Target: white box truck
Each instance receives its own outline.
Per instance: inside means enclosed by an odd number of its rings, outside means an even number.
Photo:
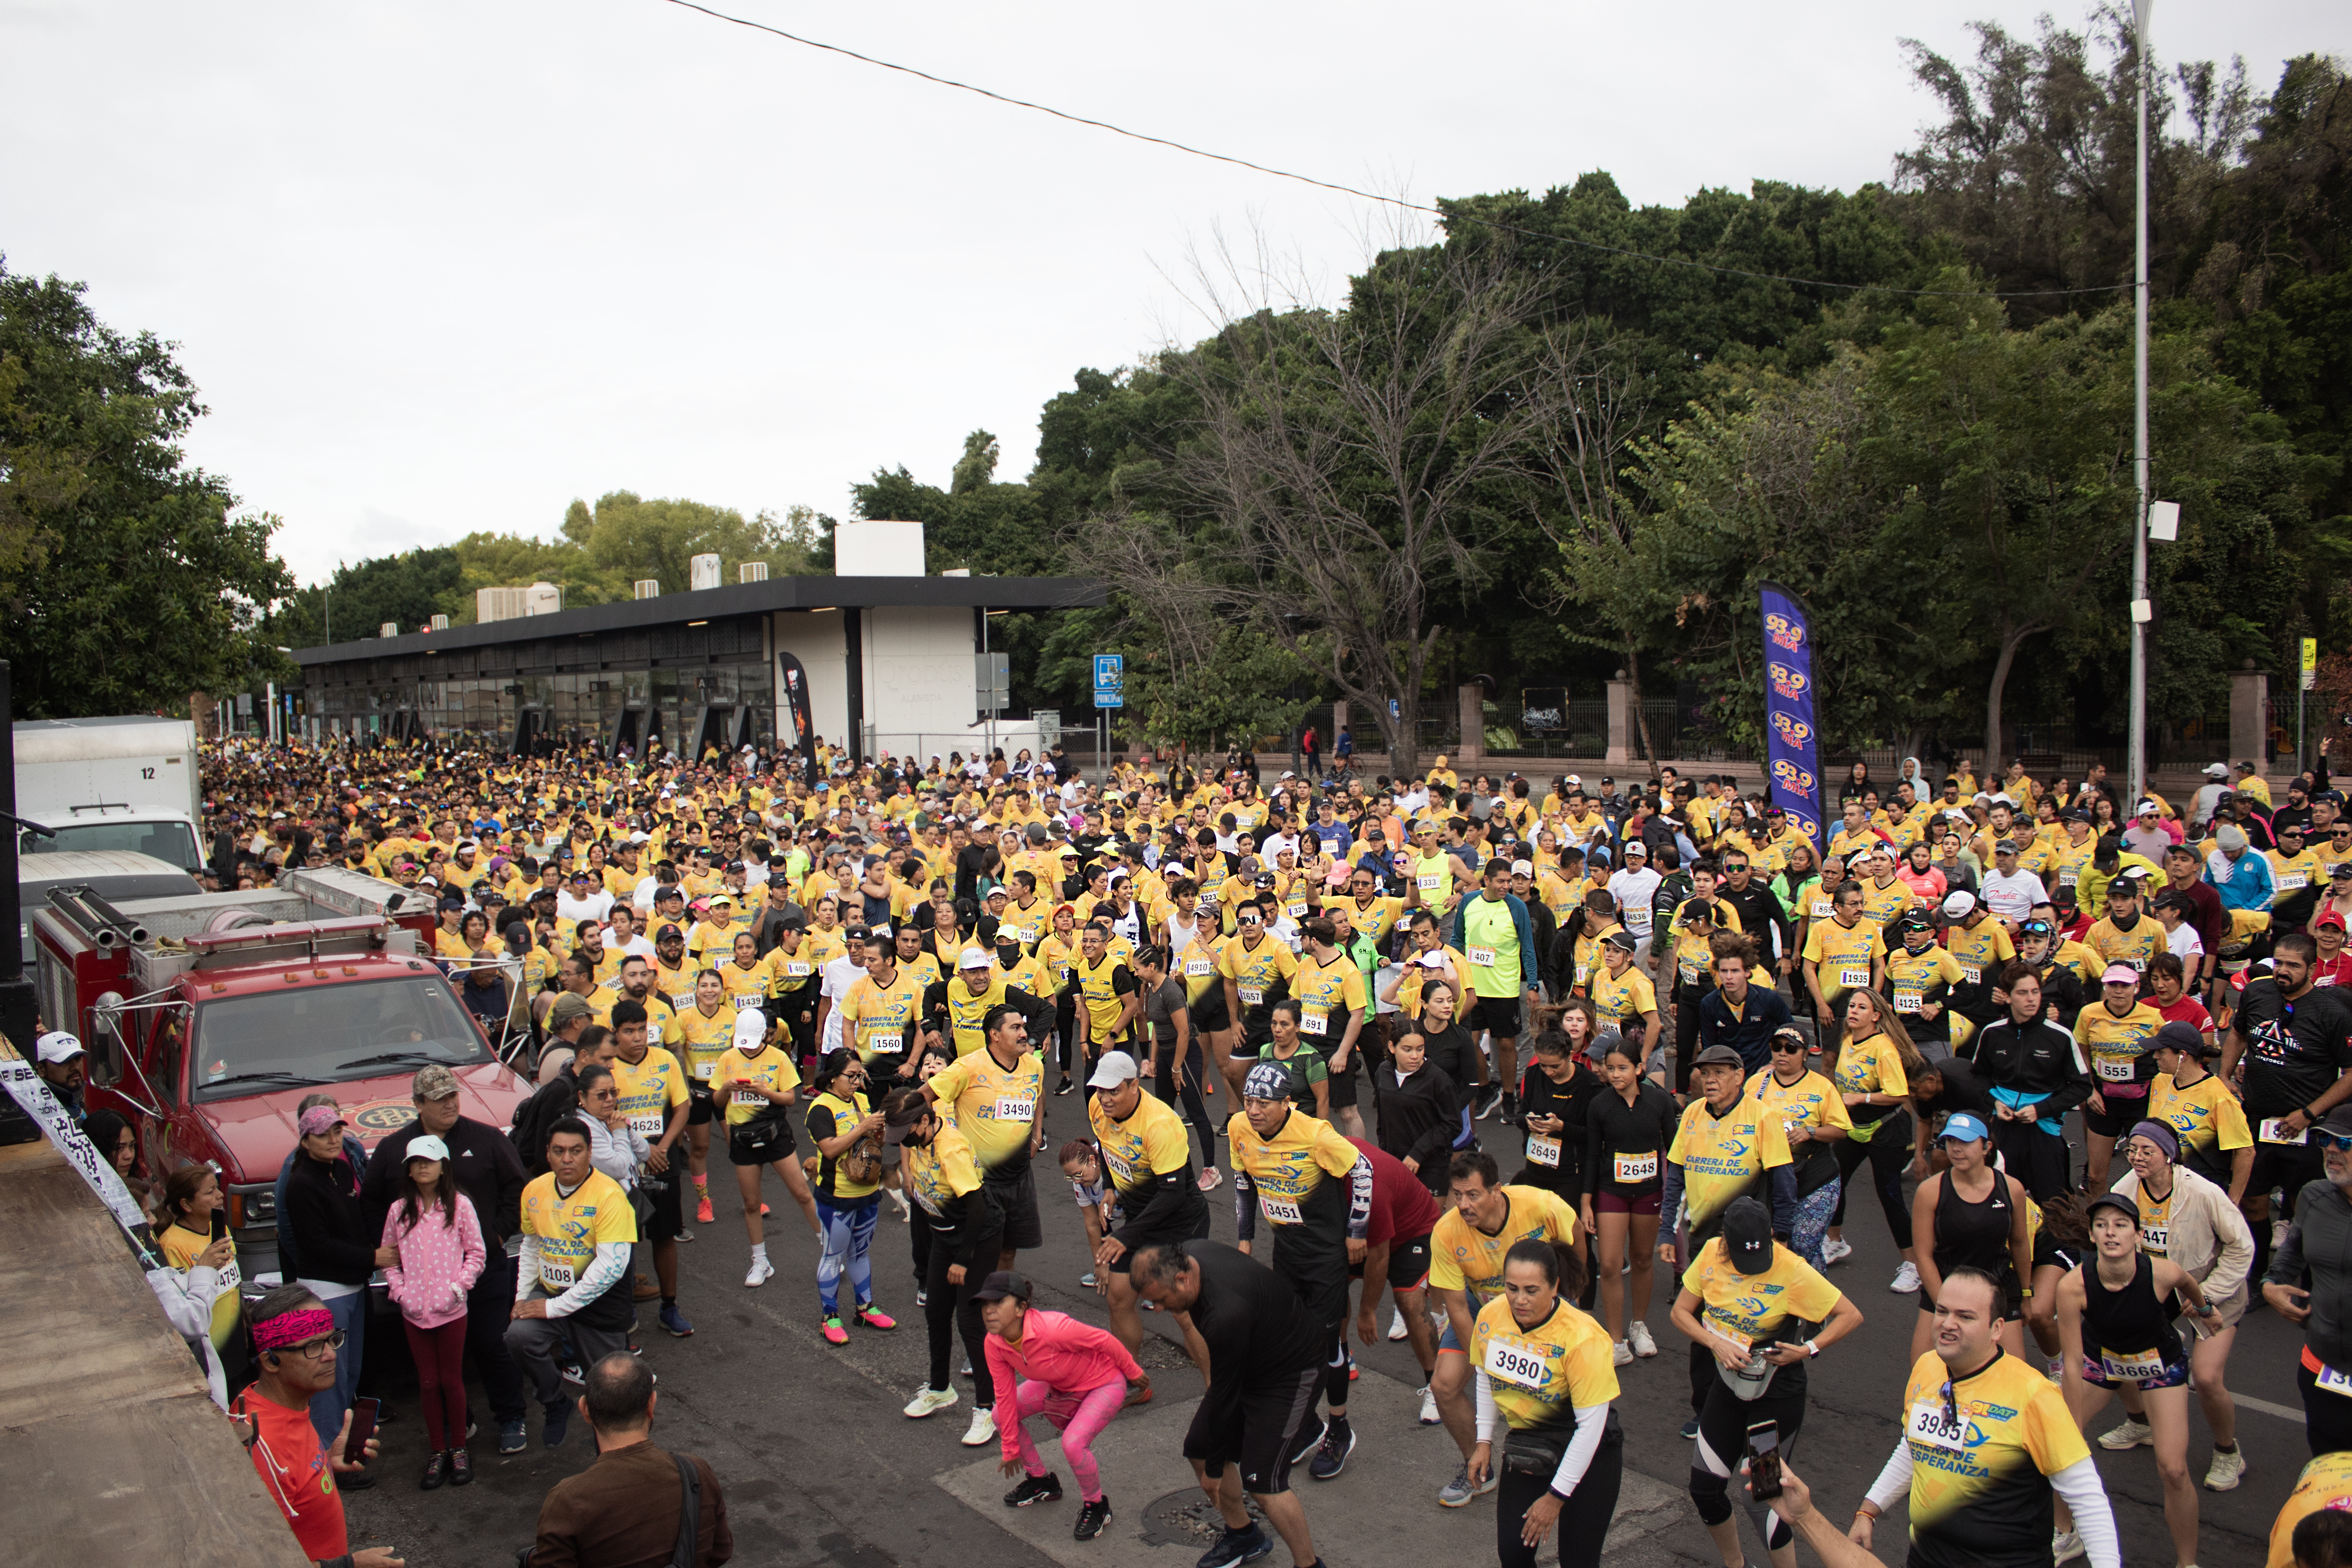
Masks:
[[[20,854],[113,850],[139,852],[194,872],[203,865],[197,742],[194,721],[150,715],[16,722],[13,727],[17,816],[52,830],[52,838],[27,831],[19,835]]]

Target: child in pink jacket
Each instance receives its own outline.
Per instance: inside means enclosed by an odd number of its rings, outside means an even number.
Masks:
[[[1027,1434],[1025,1418],[1041,1413],[1061,1434],[1064,1450],[1085,1500],[1073,1532],[1077,1540],[1091,1540],[1106,1527],[1112,1513],[1089,1446],[1126,1402],[1130,1385],[1149,1394],[1149,1377],[1116,1336],[1059,1312],[1029,1307],[1034,1289],[1025,1277],[1014,1271],[992,1272],[974,1297],[988,1330],[985,1351],[997,1390],[997,1424],[1006,1476],[1025,1471],[1025,1479],[1003,1500],[1009,1508],[1060,1500],[1062,1488]]]
[[[465,1393],[461,1369],[467,1320],[467,1293],[486,1266],[486,1248],[477,1214],[448,1172],[446,1145],[429,1133],[412,1140],[398,1185],[398,1197],[388,1213],[380,1246],[398,1252],[398,1261],[384,1269],[391,1300],[399,1307],[420,1381],[421,1401],[430,1452],[421,1487],[427,1491],[444,1484],[468,1485],[473,1478],[465,1442]]]

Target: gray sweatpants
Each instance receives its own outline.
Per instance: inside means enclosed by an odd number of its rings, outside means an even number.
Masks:
[[[627,1331],[593,1327],[575,1316],[550,1319],[530,1318],[511,1320],[503,1336],[509,1352],[542,1405],[559,1403],[564,1397],[555,1356],[568,1331],[584,1370],[609,1354],[626,1352]],[[625,1275],[614,1288],[621,1290],[630,1288]],[[534,1287],[531,1299],[543,1299],[543,1293]]]

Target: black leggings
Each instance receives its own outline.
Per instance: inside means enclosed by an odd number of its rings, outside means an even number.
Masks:
[[[1623,1446],[1620,1443],[1603,1443],[1561,1509],[1556,1526],[1561,1568],[1597,1568],[1621,1489],[1623,1468]],[[1497,1550],[1502,1568],[1534,1568],[1538,1551],[1524,1544],[1520,1534],[1528,1510],[1549,1491],[1550,1477],[1517,1473],[1502,1468],[1497,1497]],[[1502,1467],[1504,1448],[1498,1442],[1491,1462]]]
[[[981,1237],[961,1285],[950,1285],[947,1272],[955,1261],[955,1249],[934,1239],[929,1250],[925,1286],[927,1297],[925,1310],[930,1363],[929,1387],[938,1392],[953,1388],[950,1362],[953,1338],[960,1331],[966,1355],[973,1366],[975,1407],[992,1409],[995,1388],[985,1353],[985,1330],[975,1295],[995,1266],[1001,1252],[1001,1232]]]
[[[1202,1049],[1196,1041],[1189,1049],[1184,1063],[1184,1081],[1180,1094],[1186,1121],[1192,1126],[1201,1144],[1201,1162],[1203,1171],[1216,1165],[1215,1130],[1208,1113],[1200,1086],[1203,1062]],[[1172,1047],[1157,1051],[1158,1063],[1153,1080],[1154,1092],[1163,1104],[1173,1103],[1177,1096],[1171,1082],[1175,1055]]]
[[[2305,1415],[2307,1444],[2314,1457],[2352,1449],[2352,1399],[2316,1387],[2316,1375],[2298,1361],[2296,1381]]]
[[[1910,1162],[1912,1122],[1908,1110],[1897,1110],[1875,1122],[1874,1137],[1864,1142],[1849,1137],[1832,1145],[1842,1181],[1840,1195],[1830,1223],[1842,1226],[1853,1176],[1866,1160],[1872,1168],[1873,1183],[1897,1248],[1908,1248],[1914,1244],[1910,1209],[1903,1192],[1903,1176]]]
[[[1778,1449],[1784,1460],[1790,1455],[1804,1415],[1806,1381],[1789,1378],[1785,1370],[1768,1392],[1754,1401],[1741,1401],[1717,1374],[1701,1410],[1688,1489],[1702,1522],[1711,1527],[1732,1519],[1734,1505],[1729,1488],[1746,1454],[1748,1427],[1769,1421],[1777,1426]],[[1788,1545],[1794,1536],[1790,1527],[1765,1505],[1751,1505],[1751,1519],[1771,1551]],[[1783,1382],[1794,1384],[1787,1393],[1782,1390]]]

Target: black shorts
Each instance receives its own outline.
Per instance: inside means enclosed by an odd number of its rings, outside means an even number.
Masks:
[[[1497,1038],[1516,1038],[1522,1029],[1520,996],[1515,994],[1507,997],[1477,996],[1464,1022],[1464,1026],[1475,1036],[1481,1029],[1488,1031]]]
[[[1424,1234],[1417,1237],[1391,1238],[1386,1277],[1388,1287],[1396,1291],[1412,1290],[1425,1286],[1430,1268],[1431,1236]],[[1354,1280],[1363,1279],[1363,1264],[1351,1264],[1349,1277]]]
[[[690,1127],[709,1125],[715,1119],[715,1103],[713,1092],[706,1083],[689,1082],[689,1108],[688,1122]]]
[[[684,1230],[682,1193],[688,1177],[682,1148],[672,1148],[667,1172],[646,1178],[640,1186],[652,1208],[644,1226],[644,1239],[654,1241],[675,1238]]]
[[[1358,1052],[1352,1052],[1345,1068],[1327,1067],[1328,1102],[1330,1108],[1355,1107],[1359,1102],[1359,1088],[1357,1064]]]
[[[727,1150],[730,1162],[736,1166],[759,1166],[794,1157],[796,1145],[788,1122],[779,1122],[772,1127],[766,1139],[759,1141],[747,1140],[742,1134],[750,1123],[730,1124],[728,1128]]]
[[[1222,1478],[1227,1462],[1238,1462],[1244,1490],[1260,1496],[1287,1492],[1290,1466],[1325,1382],[1326,1369],[1318,1364],[1266,1384],[1244,1388],[1230,1405],[1204,1399],[1197,1408],[1182,1445],[1185,1458],[1200,1461],[1210,1479]]]
[[[2144,1096],[2107,1100],[2109,1109],[2104,1112],[2094,1110],[2086,1104],[2083,1108],[2085,1131],[2118,1140],[2127,1134],[2131,1127],[2147,1119],[2148,1099]]]
[[[2293,1145],[2261,1142],[2258,1138],[2246,1192],[2250,1196],[2268,1194],[2275,1189],[2285,1189],[2288,1207],[2279,1217],[2292,1218],[2294,1202],[2302,1186],[2324,1178],[2324,1166],[2317,1144]],[[2260,1119],[2250,1113],[2246,1119],[2259,1131]]]
[[[2035,1235],[2032,1264],[2036,1272],[2044,1268],[2054,1268],[2069,1272],[2080,1266],[2086,1257],[2091,1256],[2091,1250],[2086,1245],[2057,1243],[2045,1230]]]
[[[1034,1165],[1024,1163],[1018,1175],[1001,1179],[990,1173],[983,1178],[989,1194],[994,1201],[1003,1221],[1002,1249],[1032,1250],[1043,1246],[1044,1238],[1036,1195]]]
[[[1187,1007],[1189,1021],[1196,1033],[1220,1032],[1230,1026],[1231,1022],[1222,983],[1206,987],[1197,1003],[1189,1003]]]

